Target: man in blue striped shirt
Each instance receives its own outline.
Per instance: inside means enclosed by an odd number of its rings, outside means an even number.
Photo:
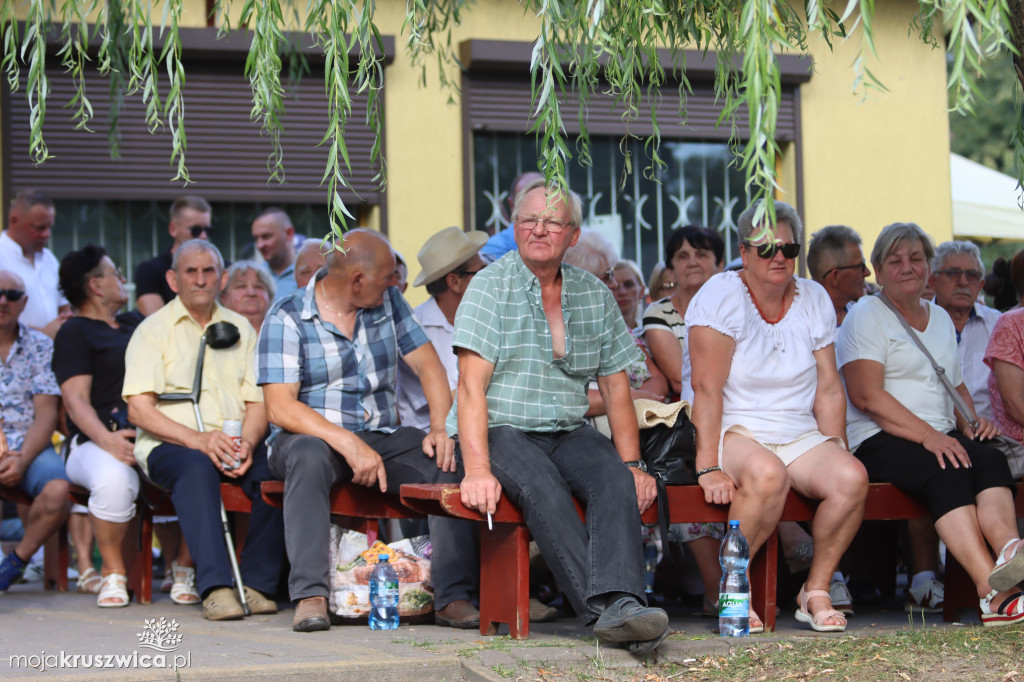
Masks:
[[[284,510],[286,545],[292,568],[289,583],[291,598],[298,603],[292,629],[299,631],[329,630],[326,599],[330,591],[328,550],[330,489],[335,483],[347,481],[397,494],[400,484],[458,482],[453,442],[445,433],[444,418],[452,403],[446,375],[433,347],[395,285],[395,254],[384,237],[370,230],[358,229],[347,232],[342,248],[329,254],[328,265],[305,287],[276,302],[268,314],[258,343],[258,383],[262,385],[272,425],[270,464],[273,475],[285,481]],[[479,626],[479,614],[470,600],[478,582],[476,527],[472,522],[429,518],[433,546],[432,573],[435,590],[436,619],[440,624],[466,628]],[[399,355],[418,376],[430,407],[430,433],[398,425],[394,396]]]

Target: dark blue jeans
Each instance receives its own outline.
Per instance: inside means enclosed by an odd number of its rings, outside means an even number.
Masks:
[[[509,426],[494,427],[489,430],[490,467],[508,498],[521,508],[527,525],[549,567],[583,623],[590,625],[603,609],[604,594],[625,591],[644,603],[643,588],[644,567],[640,530],[641,525],[633,475],[622,462],[610,440],[588,425],[572,431],[548,432],[525,432]],[[586,508],[586,523],[580,521],[573,502],[574,495]]]
[[[234,585],[220,515],[220,475],[210,459],[200,451],[166,443],[155,448],[148,457],[149,475],[152,481],[170,493],[184,537],[196,566],[197,589],[204,597],[210,588]],[[253,464],[241,479],[224,479],[239,483],[253,503],[248,532],[239,562],[244,585],[271,596],[275,594],[285,557],[283,516],[281,511],[266,504],[259,492],[260,483],[271,478],[267,462],[266,448],[262,445],[253,453]]]
[[[271,473],[285,483],[284,512],[287,551],[291,566],[289,581],[290,598],[294,601],[315,596],[328,596],[330,592],[329,567],[330,509],[329,493],[333,484],[352,480],[353,472],[341,455],[320,439],[312,436],[281,432],[274,441],[270,461]],[[428,520],[433,550],[431,573],[435,591],[435,608],[439,610],[453,601],[473,598],[479,586],[479,548],[477,523],[431,516]],[[445,473],[422,450],[423,432],[406,426],[391,433],[362,431],[355,434],[381,455],[385,467],[389,494],[397,494],[402,483],[457,483],[461,478],[460,473]]]

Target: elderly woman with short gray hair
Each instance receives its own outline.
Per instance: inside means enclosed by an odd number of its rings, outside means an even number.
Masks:
[[[275,293],[275,283],[266,270],[253,260],[242,260],[234,263],[227,269],[225,275],[226,283],[220,294],[220,301],[226,307],[246,317],[254,329],[258,334]]]
[[[999,451],[982,442],[999,433],[989,420],[961,414],[954,410],[954,400],[918,342],[928,350],[970,412],[974,411],[970,394],[963,383],[953,323],[942,307],[921,298],[935,251],[927,234],[914,223],[893,223],[882,230],[870,256],[881,291],[878,296],[864,296],[849,313],[839,332],[837,353],[849,396],[848,433],[851,448],[865,465],[872,480],[891,483],[928,507],[939,536],[976,584],[982,625],[995,626],[1024,622],[1024,594],[1015,585],[1024,579],[1024,554],[1016,526],[1013,481],[1005,458]]]

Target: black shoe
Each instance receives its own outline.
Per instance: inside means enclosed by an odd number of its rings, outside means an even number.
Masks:
[[[655,639],[666,632],[668,625],[668,617],[666,612],[660,608],[644,607],[634,597],[624,597],[619,599],[605,609],[594,626],[594,636],[606,642],[624,642],[639,641],[644,642]]]
[[[665,630],[657,637],[653,639],[644,641],[633,641],[628,643],[627,648],[630,653],[636,656],[645,656],[654,652],[660,645],[670,632],[670,628],[666,626]]]

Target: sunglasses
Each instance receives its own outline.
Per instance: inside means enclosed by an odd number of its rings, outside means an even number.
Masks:
[[[0,289],[0,297],[6,298],[7,301],[11,303],[17,302],[23,298],[26,292],[21,290],[13,289]]]
[[[754,249],[758,257],[768,260],[773,258],[777,251],[781,251],[782,255],[787,259],[794,259],[800,254],[801,244],[792,242],[785,243],[775,242],[767,242],[760,244],[755,244],[749,241],[744,241],[743,244],[749,248]]]
[[[189,228],[189,231],[193,239],[201,238],[199,237],[204,233],[206,233],[208,237],[213,237],[215,230],[212,226],[201,226],[197,225]]]

